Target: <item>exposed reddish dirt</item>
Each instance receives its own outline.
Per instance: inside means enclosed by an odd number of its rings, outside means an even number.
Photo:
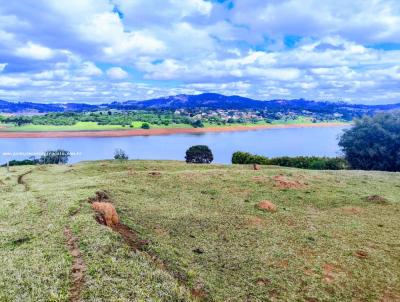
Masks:
[[[110,226],[112,229],[120,234],[128,246],[130,246],[132,250],[136,251],[138,250],[142,251],[146,245],[150,244],[148,240],[140,240],[139,236],[136,232],[125,225],[120,223],[118,223]]]
[[[326,263],[323,267],[323,279],[326,283],[330,283],[334,282],[338,279],[345,274],[338,266],[330,263]]]
[[[334,281],[335,279],[335,272],[334,274],[335,266],[332,264],[325,264],[323,267],[323,278],[325,282],[330,283]]]
[[[281,175],[278,175],[273,178],[275,182],[275,187],[279,188],[280,189],[298,189],[303,188],[306,184],[299,182],[301,181],[296,180],[292,180],[285,176]]]
[[[199,283],[200,284],[196,284],[190,291],[193,298],[198,301],[200,300],[200,301],[204,300],[207,296],[207,294],[204,290],[204,285]]]
[[[259,210],[261,210],[269,212],[276,212],[277,210],[277,206],[273,203],[270,201],[267,200],[259,202],[256,206]]]
[[[308,128],[331,127],[340,127],[346,124],[342,123],[333,123],[302,124],[292,125],[269,125],[247,126],[210,127],[204,128],[171,128],[149,129],[119,130],[82,131],[59,131],[37,132],[24,132],[0,131],[0,138],[45,138],[68,137],[113,137],[136,136],[165,135],[175,134],[194,133],[221,132],[246,131],[257,130],[283,128]]]
[[[92,207],[99,215],[96,216],[98,221],[99,222],[106,225],[111,227],[120,223],[119,218],[114,206],[111,203],[107,202],[97,202],[97,201],[92,203]]]
[[[361,258],[359,259],[364,259],[368,258],[368,253],[365,251],[361,250],[357,250],[355,253],[356,257]]]
[[[77,302],[81,301],[81,292],[84,286],[85,282],[85,276],[86,266],[84,262],[76,239],[73,235],[69,227],[65,227],[64,232],[65,237],[67,242],[67,246],[70,254],[73,258],[73,261],[71,269],[72,286],[71,286],[69,294],[69,302]]]

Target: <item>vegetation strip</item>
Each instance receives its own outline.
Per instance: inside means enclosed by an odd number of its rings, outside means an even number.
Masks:
[[[331,127],[341,127],[349,125],[349,123],[335,122],[328,122],[324,123],[314,123],[273,125],[267,124],[268,125],[234,126],[206,127],[204,128],[164,128],[144,129],[122,130],[102,130],[80,131],[30,131],[0,131],[0,138],[47,138],[70,137],[117,137],[136,136],[159,135],[181,134],[192,133],[223,132],[245,131],[288,128],[308,128]]]
[[[141,239],[139,234],[128,226],[120,222],[118,217],[118,222],[114,223],[110,223],[110,215],[117,215],[116,212],[111,214],[111,211],[116,211],[106,192],[98,191],[95,197],[90,197],[88,201],[96,213],[95,219],[98,223],[109,227],[114,231],[120,234],[127,245],[135,252],[139,251],[142,252],[145,257],[158,268],[168,273],[178,281],[178,283],[186,289],[196,301],[200,301],[207,300],[207,295],[203,289],[197,287],[189,289],[185,281],[187,279],[182,273],[178,273],[171,270],[166,263],[166,262],[161,259],[154,253],[146,249],[146,247],[150,241]],[[92,206],[97,203],[98,204],[111,205],[111,207],[102,207]]]
[[[72,285],[70,289],[69,298],[69,302],[78,302],[82,300],[80,298],[82,289],[85,283],[85,276],[86,266],[83,260],[76,238],[74,237],[70,228],[66,226],[64,230],[64,234],[67,242],[67,246],[70,254],[73,258],[73,262],[71,270]]]

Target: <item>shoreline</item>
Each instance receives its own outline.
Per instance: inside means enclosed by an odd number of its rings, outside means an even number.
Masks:
[[[55,138],[78,137],[118,137],[141,136],[163,135],[182,134],[198,134],[205,133],[226,132],[245,131],[264,130],[273,129],[306,128],[338,127],[349,125],[351,123],[330,122],[325,123],[306,124],[270,125],[240,126],[217,127],[197,128],[161,128],[145,129],[123,130],[99,130],[77,131],[52,131],[33,132],[24,131],[26,132],[0,131],[0,138]]]

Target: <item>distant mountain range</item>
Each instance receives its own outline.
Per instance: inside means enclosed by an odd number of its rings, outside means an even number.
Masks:
[[[27,102],[10,102],[0,100],[0,113],[18,114],[29,113],[37,113],[60,112],[73,111],[77,112],[116,109],[122,110],[147,109],[191,109],[198,108],[221,109],[243,110],[248,109],[269,110],[273,111],[304,110],[316,112],[331,112],[356,111],[360,113],[367,113],[384,110],[389,110],[400,109],[400,103],[383,105],[373,105],[351,104],[343,102],[331,102],[311,101],[302,99],[286,100],[276,100],[264,101],[238,96],[228,96],[212,93],[205,93],[198,95],[181,95],[171,96],[141,101],[114,102],[105,104],[97,105],[78,103],[56,104],[50,104]]]

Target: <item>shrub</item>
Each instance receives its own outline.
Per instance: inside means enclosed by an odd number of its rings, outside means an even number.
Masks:
[[[186,154],[185,158],[187,163],[205,163],[210,164],[213,160],[213,156],[212,152],[209,148],[208,146],[202,145],[191,146],[186,152]]]
[[[353,169],[369,170],[400,171],[400,111],[395,112],[380,113],[372,117],[365,117],[356,121],[354,126],[344,132],[339,141],[339,145],[344,153],[347,160]]]
[[[142,123],[141,128],[144,129],[150,129],[150,125],[149,124],[145,122],[146,123]]]
[[[191,125],[195,128],[203,128],[204,126],[204,125],[201,120],[198,120],[194,121]]]
[[[35,165],[39,164],[39,159],[31,158],[33,159],[16,160],[12,160],[8,162],[9,166],[14,166],[31,165]],[[7,166],[7,162],[6,164],[3,164],[2,167],[6,167]]]
[[[128,160],[129,158],[125,151],[121,149],[116,149],[114,155],[114,159],[119,160]]]
[[[244,152],[235,152],[232,157],[232,164],[249,164],[272,165],[276,165],[280,166],[300,168],[304,169],[325,170],[336,170],[347,169],[348,165],[345,159],[338,157],[331,158],[327,157],[314,157],[316,156],[309,157],[305,156],[291,157],[284,156],[284,157],[269,158],[264,156],[254,155]]]
[[[43,154],[39,160],[40,165],[41,164],[66,164],[68,161],[70,156],[71,156],[69,151],[58,149],[59,150],[51,151],[46,151],[44,155]]]

